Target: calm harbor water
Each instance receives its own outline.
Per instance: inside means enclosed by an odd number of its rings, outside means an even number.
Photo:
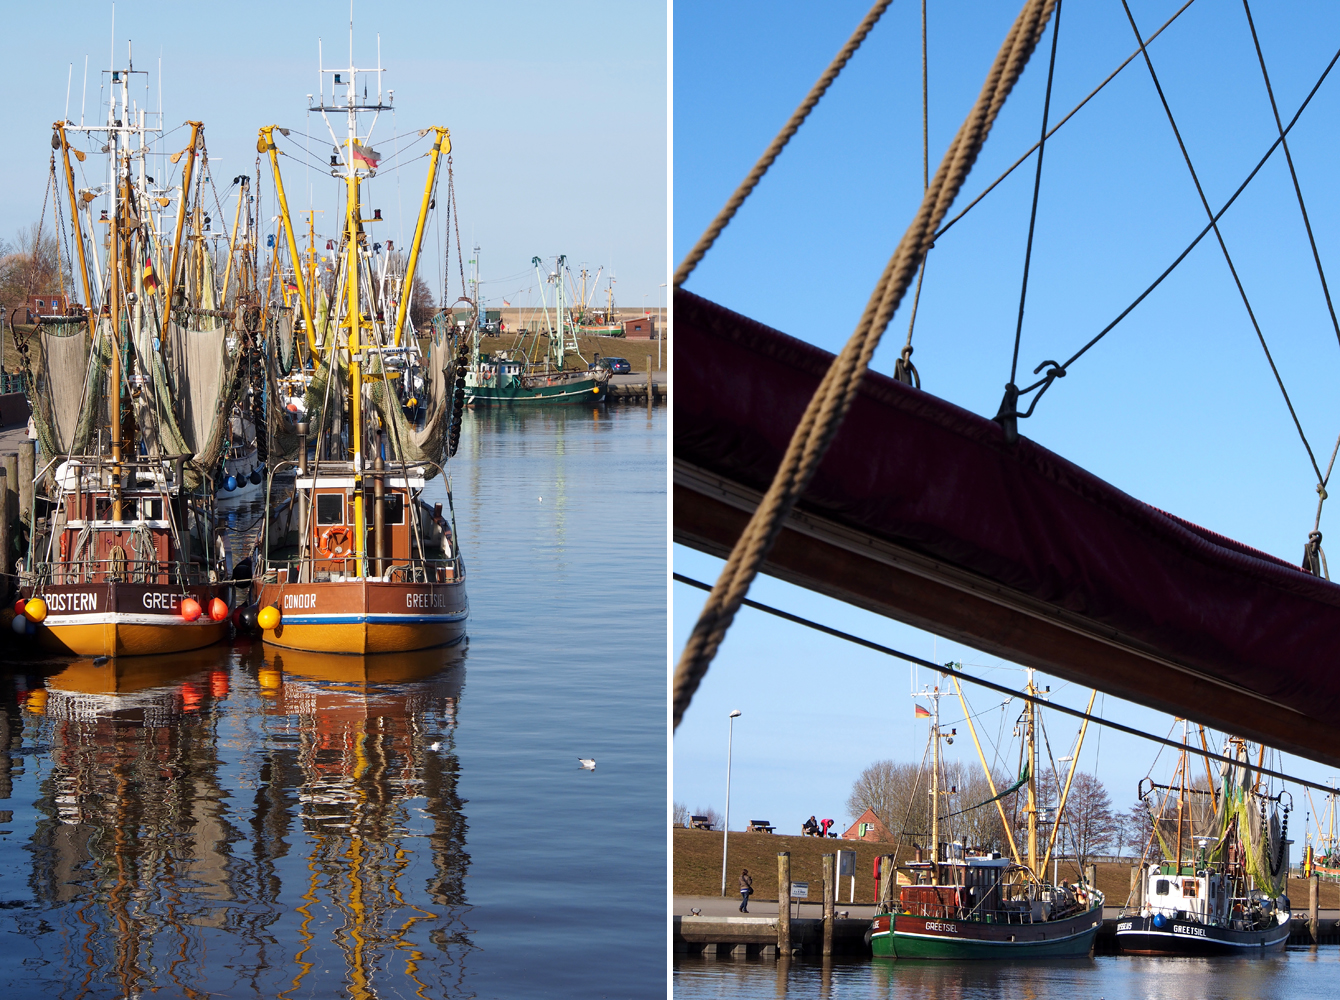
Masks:
[[[452,474],[456,517],[467,559],[471,608],[468,640],[451,649],[365,659],[283,653],[246,641],[186,655],[97,665],[90,660],[35,663],[8,669],[0,691],[0,979],[6,997],[629,997],[665,995],[665,889],[666,423],[664,410],[626,410],[469,414]],[[581,770],[577,757],[595,757],[596,771]],[[441,484],[430,484],[428,500],[443,499]],[[252,515],[239,509],[234,523],[244,529]]]
[[[1334,998],[1340,981],[1340,946],[1292,949],[1277,957],[1261,959],[1180,959],[1101,955],[1092,959],[1026,963],[985,962],[959,963],[841,959],[828,964],[817,961],[793,961],[678,958],[673,965],[673,995],[678,1000],[729,998],[743,1000],[819,1000],[935,997],[939,1000],[1025,1000],[1054,997],[1104,998],[1114,1000],[1254,1000],[1258,998]]]

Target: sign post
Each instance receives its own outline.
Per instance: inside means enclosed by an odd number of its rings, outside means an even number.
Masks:
[[[838,850],[837,855],[839,877],[847,876],[851,878],[849,893],[849,903],[854,903],[855,869],[856,853],[852,851],[844,851]]]

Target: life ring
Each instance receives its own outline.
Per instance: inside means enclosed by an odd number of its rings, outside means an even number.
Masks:
[[[59,542],[59,557],[62,562],[68,561],[69,555],[69,540],[67,534],[62,532]]]
[[[326,529],[319,538],[318,551],[328,558],[342,556],[351,550],[350,539],[350,533],[346,527],[341,525],[336,525]]]

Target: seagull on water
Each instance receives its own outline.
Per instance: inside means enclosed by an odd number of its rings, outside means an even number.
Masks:
[[[583,769],[594,770],[596,766],[596,761],[591,758],[578,758],[580,764]]]
[[[430,745],[429,749],[432,751],[438,751],[441,746],[441,742],[435,742]]]

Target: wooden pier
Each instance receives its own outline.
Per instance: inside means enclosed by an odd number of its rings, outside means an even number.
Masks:
[[[663,373],[648,372],[640,374],[613,375],[607,389],[607,403],[660,404],[667,402],[668,396],[668,387]]]

